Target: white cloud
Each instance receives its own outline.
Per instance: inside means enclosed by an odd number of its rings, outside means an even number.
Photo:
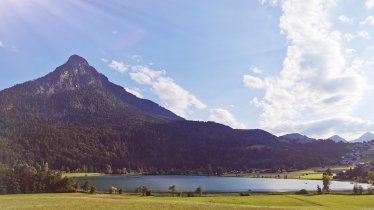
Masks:
[[[109,61],[105,58],[101,58],[100,60],[104,63],[107,63]]]
[[[127,71],[128,70],[128,66],[124,64],[124,63],[120,61],[112,60],[110,64],[109,63],[109,67],[121,73],[123,73]]]
[[[250,67],[250,69],[253,73],[258,74],[262,74],[263,72],[263,70],[257,67]]]
[[[217,109],[212,109],[211,112],[209,119],[212,121],[223,124],[228,125],[234,128],[243,129],[245,128],[245,125],[242,123],[237,122],[237,121],[233,115],[227,110],[219,108],[215,108]]]
[[[279,0],[260,0],[260,1],[262,5],[269,4],[272,6],[274,6],[278,4]]]
[[[352,19],[344,15],[340,15],[338,18],[341,22],[346,23],[351,23],[352,21]]]
[[[3,48],[4,46],[3,42],[0,40],[0,48]]]
[[[366,39],[370,39],[370,36],[368,32],[364,30],[360,31],[357,33],[358,36],[363,38]]]
[[[351,48],[347,48],[346,50],[345,48],[345,53],[348,54],[353,54],[357,51],[356,50]]]
[[[175,82],[173,79],[167,76],[165,71],[160,71],[149,68],[151,67],[141,65],[131,66],[130,78],[139,84],[151,86],[151,90],[161,99],[166,107],[180,116],[185,117],[187,111],[192,107],[199,109],[205,109],[206,105],[186,90],[177,84]]]
[[[366,8],[369,9],[373,9],[374,7],[374,0],[366,0],[365,5]]]
[[[370,16],[366,17],[363,21],[360,22],[361,25],[374,25],[374,16]]]
[[[293,132],[300,132],[306,134],[316,134],[320,136],[330,133],[343,131],[352,124],[361,120],[352,120],[348,117],[354,110],[355,105],[359,102],[366,87],[366,81],[360,73],[360,66],[353,63],[347,58],[339,31],[332,30],[329,20],[329,11],[335,4],[335,0],[318,0],[312,1],[284,0],[280,2],[283,13],[280,20],[280,29],[286,36],[290,44],[287,50],[287,55],[283,62],[283,67],[278,76],[267,77],[262,79],[244,74],[243,79],[245,86],[253,88],[263,88],[266,92],[261,99],[253,98],[251,103],[262,109],[260,124],[261,127],[277,134]]]
[[[355,35],[350,33],[345,33],[343,36],[344,39],[349,42],[355,38]]]
[[[140,63],[143,59],[141,55],[133,55],[131,58],[132,60],[138,63]]]
[[[266,86],[265,82],[261,79],[260,78],[249,75],[244,75],[243,80],[243,81],[245,85],[245,86],[257,89],[261,89],[265,87]]]
[[[142,98],[142,99],[144,98],[142,94],[141,93],[140,89],[138,88],[129,88],[125,87],[125,90],[130,93],[138,97],[138,98]]]

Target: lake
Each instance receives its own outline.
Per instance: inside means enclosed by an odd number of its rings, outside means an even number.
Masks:
[[[152,189],[153,192],[167,192],[169,187],[170,186],[175,184],[178,191],[185,192],[194,191],[198,186],[202,187],[204,192],[241,192],[249,190],[259,192],[279,192],[296,191],[301,189],[305,189],[309,191],[317,191],[317,184],[322,188],[322,181],[318,180],[277,179],[265,178],[224,177],[210,176],[193,176],[171,175],[153,175],[141,176],[113,175],[109,176],[78,177],[77,180],[82,186],[87,179],[96,187],[98,191],[107,191],[112,186],[123,189],[127,192],[134,192],[136,187],[142,185]],[[332,181],[330,187],[332,190],[341,191],[349,190],[350,192],[353,188],[353,184],[349,182],[336,181]],[[371,185],[365,184],[360,184],[366,189]]]

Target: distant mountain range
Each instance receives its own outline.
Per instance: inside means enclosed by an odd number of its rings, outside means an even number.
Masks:
[[[293,133],[291,134],[287,134],[279,137],[280,139],[281,140],[291,142],[301,142],[299,143],[311,142],[316,141],[316,139],[310,138],[308,136],[297,133]]]
[[[373,140],[374,140],[374,134],[373,134],[369,132],[368,132],[364,134],[358,138],[351,141],[349,142],[351,143],[366,142]]]
[[[181,171],[192,171],[196,169],[225,170],[235,169],[243,170],[253,167],[264,168],[295,167],[299,168],[335,164],[348,149],[344,144],[336,144],[331,141],[317,141],[299,134],[290,134],[279,138],[268,132],[259,129],[243,130],[233,129],[227,126],[212,122],[188,121],[151,101],[138,98],[120,86],[112,83],[94,68],[83,58],[74,54],[62,65],[43,77],[0,91],[0,163],[10,164],[22,161],[37,163],[48,162],[50,167],[63,170],[85,168],[91,170],[104,170],[109,164],[114,168],[130,168],[151,171],[177,173]]]
[[[331,136],[331,137],[327,139],[333,140],[335,142],[342,142],[347,143],[348,141],[347,140],[343,138],[338,135],[333,135],[335,136]]]
[[[305,135],[304,135],[297,133],[290,133],[292,134],[288,134],[280,136],[279,135],[279,139],[284,142],[290,142],[290,143],[294,142],[303,143],[317,141],[318,139],[311,138]],[[348,143],[358,143],[367,142],[373,140],[374,140],[374,134],[367,132],[368,133],[364,133],[363,135],[356,139],[349,141],[345,139],[338,135],[335,135],[328,138],[328,140],[331,140],[337,143],[339,142]]]

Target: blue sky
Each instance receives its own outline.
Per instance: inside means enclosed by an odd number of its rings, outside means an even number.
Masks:
[[[157,1],[145,0],[134,1],[64,0],[0,0],[0,90],[44,75],[63,63],[73,54],[81,55],[100,72],[104,74],[113,82],[142,97],[150,99],[191,120],[212,120],[238,128],[262,128],[279,135],[295,131],[315,137],[326,138],[334,134],[339,134],[346,138],[351,139],[367,131],[374,131],[374,113],[372,109],[374,90],[370,83],[374,76],[374,0],[314,0],[309,1],[287,0],[186,1],[168,0]]]

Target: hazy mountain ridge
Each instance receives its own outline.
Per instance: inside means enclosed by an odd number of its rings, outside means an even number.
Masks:
[[[347,143],[348,141],[347,140],[343,138],[338,135],[335,135],[328,138],[329,139],[335,142],[342,142]]]
[[[370,133],[371,132],[367,132],[365,133],[358,138],[351,141],[349,142],[352,143],[366,142],[369,141],[374,140],[374,134]]]
[[[291,142],[297,142],[301,143],[310,142],[316,141],[316,139],[310,138],[308,136],[297,133],[293,133],[289,134],[283,135],[279,137],[280,139],[281,140]]]

